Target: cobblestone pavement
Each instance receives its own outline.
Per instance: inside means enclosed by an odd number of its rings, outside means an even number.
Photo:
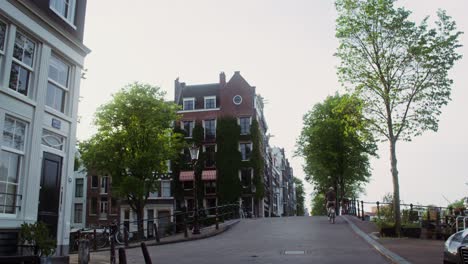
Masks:
[[[245,219],[224,233],[214,237],[193,241],[173,244],[148,247],[153,263],[196,264],[207,264],[262,263],[266,264],[283,263],[378,263],[388,263],[388,261],[352,231],[347,223],[339,217],[335,225],[329,224],[326,217],[284,217],[281,218]],[[145,263],[140,248],[126,249],[128,263]],[[108,252],[97,252],[92,255],[93,263],[105,263],[108,259]]]

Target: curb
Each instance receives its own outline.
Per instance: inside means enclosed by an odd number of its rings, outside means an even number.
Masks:
[[[351,228],[355,233],[361,237],[373,247],[382,255],[387,258],[394,263],[401,264],[411,264],[411,263],[395,253],[389,250],[373,239],[369,235],[365,233],[361,230],[353,223],[344,216],[341,217],[349,224]]]
[[[201,235],[201,236],[185,238],[180,239],[171,241],[162,241],[158,243],[157,242],[149,241],[143,241],[141,242],[145,242],[147,247],[171,244],[186,242],[198,240],[216,236],[227,231],[234,226],[240,222],[239,218],[238,220],[232,222],[228,224],[221,226],[221,224],[219,230],[214,230],[216,231],[204,234]],[[116,249],[121,248],[130,249],[134,248],[138,248],[141,246],[139,242],[135,244],[129,245],[128,247],[122,246],[117,246],[115,247]],[[107,247],[105,248],[98,249],[95,251],[91,251],[90,249],[90,253],[97,252],[108,251],[111,249]]]

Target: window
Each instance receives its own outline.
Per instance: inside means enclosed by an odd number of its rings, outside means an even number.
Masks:
[[[42,144],[49,147],[54,148],[58,150],[64,150],[65,137],[55,133],[51,132],[47,130],[43,130],[42,135]]]
[[[6,116],[4,121],[3,136],[3,141],[0,151],[0,213],[11,214],[16,214],[17,202],[16,204],[19,188],[19,182],[21,174],[22,162],[24,155],[24,151],[26,131],[26,123],[10,116]]]
[[[195,106],[195,98],[184,98],[183,101],[183,110],[194,110]]]
[[[53,54],[50,59],[48,78],[47,92],[46,101],[46,105],[60,112],[64,112],[65,107],[66,95],[68,91],[69,77],[70,70],[70,66],[55,56]]]
[[[204,121],[205,139],[214,139],[216,136],[216,120],[212,119],[214,120],[206,120]]]
[[[208,181],[210,182],[205,182],[205,194],[216,194],[216,181]]]
[[[107,197],[101,197],[100,206],[100,214],[102,215],[106,215],[108,212],[108,201]]]
[[[108,192],[108,176],[102,176],[101,179],[101,194],[107,194]]]
[[[215,157],[216,145],[206,145],[205,147],[204,145],[206,157],[205,162],[205,167],[214,167],[215,165]]]
[[[76,179],[75,186],[75,197],[79,198],[82,197],[83,197],[83,190],[84,184],[84,180],[80,178],[81,179]]]
[[[237,95],[233,97],[233,100],[234,104],[239,105],[242,103],[242,97],[239,95]]]
[[[92,197],[90,200],[90,215],[96,215],[97,213],[97,199],[96,197]]]
[[[1,21],[0,22],[0,54],[3,54],[4,52],[5,43],[6,35],[6,31],[7,27],[6,24]]]
[[[171,197],[171,182],[169,181],[161,181],[161,191],[162,197]]]
[[[240,148],[242,160],[250,160],[252,148],[252,144],[250,143],[240,143]]]
[[[82,223],[83,204],[79,203],[75,203],[77,204],[74,204],[74,223]]]
[[[91,177],[91,187],[94,188],[98,188],[98,176],[94,175]]]
[[[182,127],[185,132],[186,137],[191,138],[193,135],[194,121],[183,121],[182,124],[183,127]]]
[[[5,119],[3,133],[3,146],[18,150],[19,151],[24,151],[25,139],[26,127],[26,123],[17,119],[13,118],[9,116],[6,116]]]
[[[50,8],[61,17],[71,24],[74,24],[75,8],[75,0],[50,0]]]
[[[246,135],[250,134],[250,130],[251,120],[250,122],[251,118],[249,117],[243,117],[239,118],[240,128],[241,126],[241,135]]]
[[[252,180],[252,170],[248,168],[246,169],[241,169],[241,184],[243,188],[249,189],[251,188]]]
[[[210,97],[205,97],[204,100],[204,108],[207,109],[211,109],[216,108],[216,96],[208,96]]]
[[[17,31],[14,45],[13,60],[10,73],[9,88],[23,95],[27,96],[30,84],[30,81],[33,70],[33,64],[35,48],[36,44],[31,40],[18,31]]]

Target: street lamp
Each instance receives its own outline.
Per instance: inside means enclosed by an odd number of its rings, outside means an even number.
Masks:
[[[199,147],[194,144],[189,148],[193,166],[194,174],[193,186],[194,194],[193,193],[194,199],[194,205],[195,209],[194,216],[194,223],[193,234],[200,234],[200,232],[198,220],[199,215],[198,213],[198,209],[197,188],[197,180],[196,165],[198,160],[199,154]]]

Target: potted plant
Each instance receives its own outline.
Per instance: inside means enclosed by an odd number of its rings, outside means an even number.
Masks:
[[[37,222],[32,224],[24,223],[21,225],[20,234],[20,240],[23,245],[31,246],[33,249],[34,255],[39,256],[42,264],[48,264],[52,262],[51,257],[55,252],[56,246],[56,240],[50,236],[49,231],[45,223],[41,222]]]

